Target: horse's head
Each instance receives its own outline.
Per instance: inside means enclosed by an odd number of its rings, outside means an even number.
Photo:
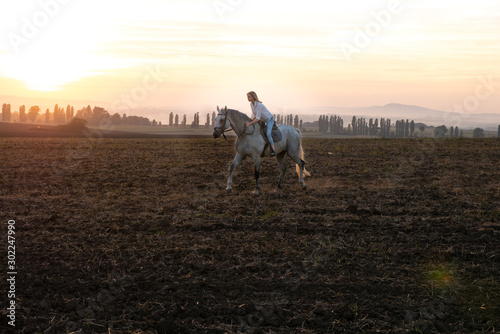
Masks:
[[[227,106],[223,109],[222,110],[217,106],[218,115],[217,116],[215,120],[215,126],[213,134],[214,138],[218,138],[226,131],[231,127],[230,122],[227,116]]]

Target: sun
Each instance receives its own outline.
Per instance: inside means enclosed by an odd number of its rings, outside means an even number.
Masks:
[[[45,6],[34,6],[28,11],[21,11],[17,14],[18,18],[7,25],[10,43],[0,43],[0,75],[21,81],[27,89],[45,92],[59,91],[69,84],[91,76],[97,75],[121,66],[118,61],[114,61],[99,49],[104,44],[103,39],[105,28],[103,20],[95,19],[100,24],[89,24],[88,20],[90,8],[82,12],[82,5],[69,5],[64,6],[60,4],[57,11],[50,15]],[[46,22],[42,25],[37,17],[47,17]],[[12,36],[18,36],[14,40]]]
[[[20,55],[10,54],[6,54],[0,55],[0,59],[4,66],[0,65],[0,71],[3,76],[12,78],[21,81],[27,89],[45,92],[52,92],[60,90],[70,83],[78,81],[82,79],[107,73],[109,71],[123,68],[129,66],[126,62],[115,59],[91,52],[84,52],[76,48],[67,49],[60,52],[47,52],[46,50],[51,48],[46,48],[42,52],[26,52]]]
[[[80,80],[86,77],[98,74],[107,65],[106,61],[99,59],[99,55],[88,48],[83,50],[76,45],[75,38],[63,38],[64,36],[55,36],[48,34],[32,41],[18,52],[13,52],[0,54],[2,62],[0,66],[1,75],[21,81],[27,89],[48,92],[60,90],[66,85],[72,82]]]
[[[29,59],[18,59],[11,61],[9,68],[3,70],[4,75],[21,81],[28,89],[48,92],[53,91],[57,91],[70,82],[78,80],[83,77],[83,73],[76,68],[72,68],[64,61],[59,63],[57,59],[53,59],[41,56],[39,57],[29,57],[23,57]]]

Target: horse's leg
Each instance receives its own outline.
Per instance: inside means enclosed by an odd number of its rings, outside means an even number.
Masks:
[[[293,154],[295,155],[291,155],[291,157],[295,163],[299,166],[299,181],[301,185],[304,190],[306,189],[306,185],[303,178],[304,172],[305,161],[300,158],[298,154]]]
[[[279,192],[281,188],[282,190],[283,181],[286,169],[286,166],[284,162],[284,158],[286,154],[286,151],[283,151],[277,155],[277,159],[280,170],[280,176],[278,184],[276,190],[276,192]]]
[[[231,165],[229,170],[229,174],[227,183],[227,187],[226,189],[227,193],[231,193],[232,191],[231,185],[232,181],[232,174],[234,170],[241,162],[244,158],[241,154],[237,153],[232,164]]]
[[[259,186],[260,170],[260,166],[261,162],[260,160],[260,156],[257,155],[253,157],[254,159],[255,170],[256,188],[253,194],[256,196],[259,195],[259,191],[260,185]]]

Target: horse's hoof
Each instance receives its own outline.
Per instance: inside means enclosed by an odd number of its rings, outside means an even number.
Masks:
[[[302,184],[302,189],[305,190],[307,189],[307,187],[305,183]]]
[[[256,189],[253,193],[253,196],[257,197],[258,195],[259,197],[259,193]]]
[[[232,192],[232,190],[233,189],[230,188],[226,189],[226,193],[229,194],[233,193]]]

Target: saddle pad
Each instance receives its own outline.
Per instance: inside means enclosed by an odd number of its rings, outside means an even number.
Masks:
[[[276,123],[273,123],[273,126],[271,136],[274,142],[278,142],[282,140],[282,136],[281,132],[277,126]]]
[[[276,122],[274,122],[271,134],[271,136],[274,142],[278,142],[282,140],[282,136],[281,132],[278,127],[277,128]],[[265,123],[264,122],[260,122],[261,128],[261,133],[267,143],[268,141],[266,134],[267,132],[267,127]]]

